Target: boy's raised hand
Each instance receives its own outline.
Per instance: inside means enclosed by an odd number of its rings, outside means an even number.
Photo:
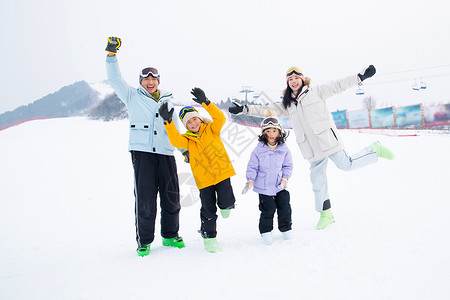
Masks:
[[[115,37],[108,37],[108,42],[105,51],[110,52],[108,53],[116,54],[119,49],[121,45],[121,38]]]
[[[191,94],[196,98],[193,98],[193,100],[201,105],[203,103],[204,103],[209,106],[210,102],[207,98],[203,90],[199,88],[196,87],[192,89]]]
[[[159,109],[159,113],[164,120],[168,123],[171,123],[172,119],[173,111],[174,113],[174,108],[172,108],[169,112],[168,107],[168,102],[164,102],[160,107]]]

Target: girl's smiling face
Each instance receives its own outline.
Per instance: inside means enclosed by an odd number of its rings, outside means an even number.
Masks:
[[[275,128],[271,127],[273,128],[268,128],[263,131],[263,135],[264,133],[268,138],[268,144],[272,146],[276,145],[276,141],[279,136],[280,136],[280,132],[279,129]]]
[[[296,93],[299,91],[303,84],[303,76],[295,74],[292,74],[288,79],[288,84],[291,89]]]
[[[200,118],[196,117],[192,117],[191,120],[190,118],[186,124],[187,129],[194,133],[198,132],[200,128],[202,122]]]

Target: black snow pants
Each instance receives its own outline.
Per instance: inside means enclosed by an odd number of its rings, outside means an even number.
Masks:
[[[212,238],[216,237],[217,233],[216,229],[217,211],[217,206],[221,209],[230,209],[234,208],[235,200],[231,183],[229,178],[222,181],[215,185],[200,189],[200,197],[202,205],[200,211],[201,225],[200,232],[203,238]]]
[[[270,196],[259,194],[259,210],[261,211],[259,225],[260,234],[264,233],[269,232],[273,230],[273,221],[275,212],[277,211],[278,217],[278,229],[282,232],[286,231],[291,230],[292,222],[291,216],[292,212],[290,204],[290,193],[286,190],[282,190],[274,196]]]
[[[170,156],[153,153],[135,151],[131,151],[132,161],[134,170],[135,184],[134,192],[135,196],[135,214],[136,238],[138,245],[153,243],[155,232],[155,223],[157,212],[157,197],[158,191],[160,196],[161,216],[161,235],[165,238],[170,238],[178,236],[179,224],[180,200],[179,186],[176,163],[174,156]]]

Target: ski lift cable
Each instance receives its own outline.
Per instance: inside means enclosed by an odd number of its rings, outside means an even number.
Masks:
[[[439,68],[450,67],[450,64],[446,64],[448,65],[435,66],[431,67],[427,67],[415,69],[409,70],[401,71],[386,73],[377,74],[377,76],[385,76],[397,74],[403,73],[407,73],[421,71],[426,70]]]
[[[389,83],[393,83],[398,82],[415,80],[418,77],[410,77],[406,78],[391,80],[387,80],[383,81],[369,82],[363,84],[365,85],[373,85]],[[422,79],[427,79],[445,77],[450,76],[450,73],[443,73],[441,74],[437,74],[425,76],[421,76]]]

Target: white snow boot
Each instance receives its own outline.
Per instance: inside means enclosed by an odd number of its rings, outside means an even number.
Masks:
[[[288,240],[292,239],[293,235],[292,237],[292,230],[287,230],[289,231],[282,232],[282,235],[284,240]]]
[[[265,232],[267,233],[262,233],[261,235],[265,244],[268,245],[272,244],[273,241],[272,232]]]

